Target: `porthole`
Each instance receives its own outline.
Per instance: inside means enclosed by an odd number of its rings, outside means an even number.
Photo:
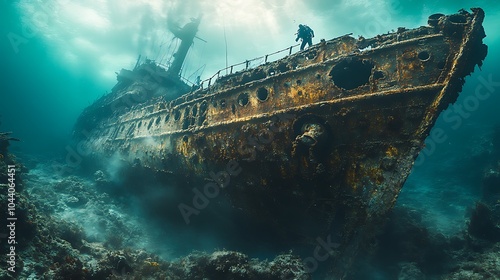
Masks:
[[[174,111],[174,120],[176,121],[180,119],[180,115],[181,115],[180,111],[177,109],[175,110]]]
[[[238,104],[243,107],[244,106],[246,106],[249,102],[249,97],[248,93],[244,92],[246,93],[241,93],[238,97]]]
[[[266,88],[262,87],[260,87],[257,91],[257,98],[261,101],[266,101],[268,98],[268,90]]]
[[[192,112],[192,116],[195,117],[197,116],[198,111],[198,107],[197,105],[193,105]]]
[[[189,128],[190,120],[187,116],[186,118],[184,118],[182,126],[182,129],[187,129]]]
[[[369,79],[371,75],[372,68],[374,67],[374,63],[369,60],[360,59],[356,58],[347,58],[342,60],[337,64],[333,67],[329,74],[332,78],[334,84],[340,88],[347,90],[351,90],[369,83]]]
[[[186,107],[184,113],[183,123],[183,127],[181,128],[186,129],[189,127],[190,121],[189,110],[191,109],[188,107]]]
[[[206,114],[206,113],[208,106],[207,102],[205,101],[203,101],[200,106],[199,114],[202,115]]]
[[[377,70],[378,71],[374,71],[373,75],[373,79],[377,80],[380,79],[384,79],[385,77],[385,75],[383,71]]]
[[[199,126],[203,125],[203,124],[206,119],[206,115],[200,115],[198,118],[198,125],[201,125]]]
[[[208,103],[205,99],[200,105],[198,117],[198,125],[202,126],[205,120],[206,120],[206,116],[208,107]]]
[[[128,137],[129,136],[132,136],[135,129],[135,124],[132,124],[129,128],[127,132]]]
[[[423,62],[425,62],[429,60],[430,58],[430,53],[427,51],[425,50],[418,53],[418,59]]]
[[[317,51],[315,50],[310,50],[310,51],[306,53],[306,57],[309,59],[314,59],[317,55]]]

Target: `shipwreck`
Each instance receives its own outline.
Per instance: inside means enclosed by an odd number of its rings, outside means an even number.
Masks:
[[[482,40],[486,36],[482,26],[484,11],[474,7],[470,12],[462,10],[452,15],[434,14],[429,17],[428,25],[412,29],[400,28],[394,32],[370,38],[354,38],[348,35],[322,41],[303,51],[293,53],[290,47],[287,57],[265,63],[251,68],[248,62],[240,72],[231,67],[200,83],[188,85],[179,75],[185,56],[195,37],[200,20],[196,19],[173,32],[182,42],[171,65],[166,68],[152,61],[137,64],[133,70],[122,69],[117,78],[118,82],[112,91],[84,110],[75,126],[74,136],[82,150],[87,151],[86,161],[101,162],[105,159],[117,158],[137,174],[154,174],[159,180],[176,181],[180,202],[167,201],[173,211],[165,214],[186,222],[198,213],[189,212],[194,187],[203,192],[203,187],[212,182],[211,191],[227,198],[232,207],[292,240],[299,235],[313,244],[317,237],[329,238],[338,245],[330,251],[333,275],[342,275],[355,255],[360,242],[373,232],[393,206],[403,185],[439,114],[455,101],[464,83],[464,78],[481,65],[488,51]]]

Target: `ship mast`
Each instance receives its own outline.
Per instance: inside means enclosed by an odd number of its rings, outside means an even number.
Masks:
[[[175,37],[181,39],[181,43],[177,51],[174,55],[174,60],[170,66],[168,70],[168,74],[175,76],[180,75],[180,71],[182,67],[184,61],[189,49],[192,44],[198,30],[198,27],[200,23],[201,17],[196,18],[191,18],[191,22],[188,23],[182,28],[169,25],[169,30],[173,33]]]

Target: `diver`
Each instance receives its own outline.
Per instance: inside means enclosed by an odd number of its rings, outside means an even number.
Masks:
[[[299,24],[299,28],[296,34],[297,36],[296,40],[295,38],[296,43],[299,39],[302,39],[302,44],[301,42],[300,51],[301,49],[302,51],[307,43],[309,48],[312,44],[312,39],[314,36],[314,32],[309,26],[305,25]]]

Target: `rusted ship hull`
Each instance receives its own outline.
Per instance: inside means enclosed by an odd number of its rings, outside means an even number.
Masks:
[[[392,207],[428,134],[440,112],[456,99],[466,77],[486,56],[486,46],[482,44],[484,12],[480,9],[473,9],[473,13],[462,12],[452,16],[434,16],[429,26],[410,30],[400,29],[396,32],[371,39],[357,39],[345,36],[318,44],[309,49],[277,61],[221,78],[212,86],[199,89],[172,101],[157,98],[129,107],[107,118],[95,119],[90,126],[80,125],[91,116],[83,113],[76,131],[83,148],[91,153],[89,159],[117,158],[131,165],[184,180],[187,193],[197,186],[202,192],[205,185],[213,180],[221,187],[216,191],[228,197],[233,206],[288,236],[303,236],[314,241],[317,237],[330,238],[340,245],[331,252],[338,272],[355,254],[358,244],[381,220]],[[194,207],[188,199],[186,205]]]

